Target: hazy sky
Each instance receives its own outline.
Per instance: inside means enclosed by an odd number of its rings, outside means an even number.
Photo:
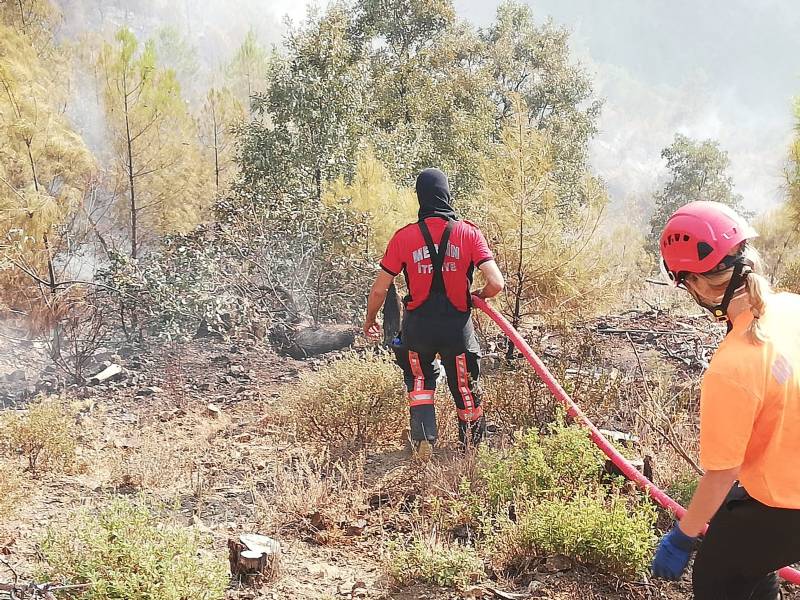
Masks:
[[[529,0],[538,22],[549,16],[572,31],[572,52],[592,74],[598,96],[605,98],[599,133],[592,146],[593,169],[606,180],[615,200],[651,195],[664,168],[660,153],[677,131],[698,138],[717,138],[732,157],[734,182],[751,208],[762,208],[782,199],[782,170],[793,126],[792,98],[800,95],[800,0]],[[108,23],[108,11],[132,12],[131,25],[146,34],[167,22],[190,34],[208,63],[225,63],[252,26],[267,44],[280,41],[282,15],[301,20],[310,1],[294,0],[57,0],[76,28],[92,27],[98,20],[99,5],[109,7],[100,22]],[[454,0],[459,15],[482,27],[490,23],[500,0]]]
[[[614,196],[651,192],[654,177],[664,168],[659,153],[678,131],[694,137],[716,137],[731,156],[735,183],[750,207],[759,208],[782,199],[782,170],[793,126],[792,99],[800,95],[800,0],[538,0],[529,2],[539,20],[549,16],[572,31],[573,52],[594,75],[597,93],[606,100],[600,123],[601,131],[592,148],[593,167],[606,179]],[[489,23],[498,1],[455,0],[459,13],[477,23]]]

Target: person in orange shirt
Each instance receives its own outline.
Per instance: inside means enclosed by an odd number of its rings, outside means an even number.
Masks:
[[[758,234],[733,210],[716,202],[693,202],[678,210],[667,222],[660,241],[663,270],[674,285],[682,288],[719,320],[728,324],[728,334],[715,353],[702,382],[700,413],[700,458],[705,472],[684,517],[661,539],[652,565],[653,575],[675,580],[683,574],[706,522],[711,521],[695,559],[692,578],[695,598],[722,600],[776,600],[781,594],[775,570],[800,560],[800,476],[795,462],[800,454],[800,295],[774,292],[762,274],[761,260],[751,241]]]

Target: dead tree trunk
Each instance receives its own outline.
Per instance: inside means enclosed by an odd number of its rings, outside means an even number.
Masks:
[[[271,332],[270,339],[277,350],[296,359],[302,359],[346,348],[354,343],[357,330],[351,326],[343,325],[323,325],[315,327],[275,327]]]

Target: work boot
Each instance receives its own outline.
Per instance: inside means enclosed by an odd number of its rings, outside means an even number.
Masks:
[[[438,431],[434,404],[410,407],[410,439],[415,460],[428,460],[432,456],[433,448],[436,442],[438,435]]]
[[[418,405],[410,407],[410,437],[412,441],[427,440],[436,440],[438,437],[438,429],[434,404]]]
[[[459,439],[462,449],[465,451],[476,448],[484,438],[486,434],[486,423],[485,418],[483,415],[476,420],[471,422],[467,422],[459,420]]]
[[[412,457],[414,461],[422,463],[429,461],[432,457],[435,440],[427,440],[412,441]]]

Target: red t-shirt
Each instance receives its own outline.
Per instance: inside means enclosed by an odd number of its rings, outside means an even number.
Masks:
[[[443,279],[448,299],[459,310],[465,313],[468,309],[468,295],[474,269],[493,258],[485,237],[476,225],[468,221],[460,220],[455,223],[451,231],[446,255],[443,267]],[[433,269],[427,246],[417,223],[413,223],[402,228],[396,232],[390,241],[380,265],[382,269],[391,275],[396,276],[403,271],[405,275],[410,296],[407,306],[407,310],[414,310],[424,303],[429,294],[432,281]],[[437,216],[425,219],[433,241],[437,248],[446,226],[446,220]]]

